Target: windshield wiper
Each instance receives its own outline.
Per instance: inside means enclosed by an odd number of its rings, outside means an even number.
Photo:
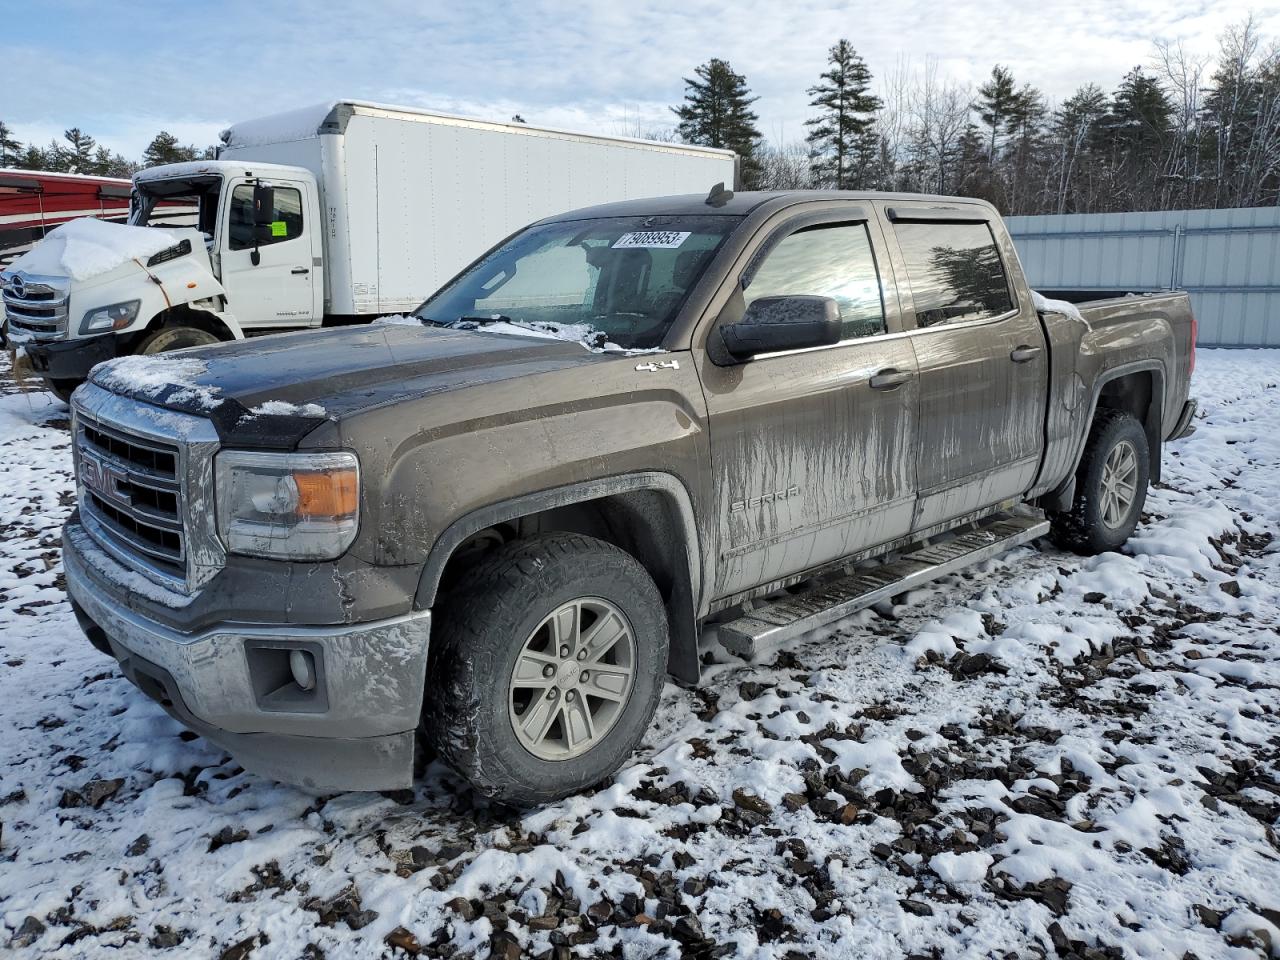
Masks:
[[[497,323],[502,322],[511,323],[515,322],[509,316],[498,314],[492,314],[487,316],[462,316],[446,325],[451,326],[461,323],[466,322],[481,324]]]

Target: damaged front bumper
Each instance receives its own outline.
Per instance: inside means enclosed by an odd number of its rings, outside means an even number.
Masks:
[[[86,536],[73,520],[64,529],[64,561],[68,591],[80,625],[94,646],[116,659],[127,677],[181,723],[228,751],[246,770],[317,792],[400,789],[412,786],[416,738],[425,685],[431,616],[429,609],[373,622],[345,625],[316,625],[221,623],[188,635],[138,613],[114,595],[121,571],[96,571],[75,544]],[[297,652],[310,669],[310,690],[300,686],[290,658]],[[115,562],[93,551],[94,564]]]

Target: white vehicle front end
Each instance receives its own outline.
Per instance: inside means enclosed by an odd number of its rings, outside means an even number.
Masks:
[[[84,379],[95,364],[117,356],[224,340],[243,338],[245,328],[286,329],[318,324],[323,313],[315,179],[306,171],[277,165],[206,161],[152,168],[137,175],[129,226],[83,219],[60,227],[0,275],[9,346],[23,350],[30,370],[61,391]],[[183,336],[157,338],[158,331],[185,331]],[[265,196],[270,209],[258,214]]]

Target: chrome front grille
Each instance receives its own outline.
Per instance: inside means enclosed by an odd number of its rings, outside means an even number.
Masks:
[[[85,494],[81,509],[90,509],[115,540],[172,576],[186,579],[185,532],[183,522],[183,485],[178,473],[179,449],[174,445],[136,437],[82,415],[77,422],[76,442],[79,461],[79,478]]]
[[[22,339],[26,336],[38,340],[51,340],[65,338],[68,325],[69,291],[63,286],[67,281],[62,278],[35,276],[19,271],[10,276],[0,293],[10,331]]]
[[[225,554],[216,536],[212,505],[212,460],[218,446],[216,433],[208,420],[159,408],[110,393],[91,383],[79,389],[73,398],[72,411],[75,465],[82,523],[91,536],[115,561],[140,573],[169,590],[187,594],[214,575],[225,562]]]

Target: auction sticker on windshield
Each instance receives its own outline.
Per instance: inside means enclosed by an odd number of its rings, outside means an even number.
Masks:
[[[616,248],[677,248],[691,235],[690,231],[683,232],[667,231],[643,231],[623,234],[611,247]]]

